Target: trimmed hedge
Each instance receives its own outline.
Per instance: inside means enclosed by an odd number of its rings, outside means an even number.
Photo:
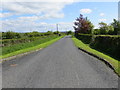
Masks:
[[[42,36],[38,37],[33,37],[27,38],[29,37],[17,39],[8,39],[0,40],[0,46],[4,47],[5,46],[10,46],[16,44],[28,42],[30,42],[40,39],[48,37],[51,37],[49,36]],[[56,35],[51,35],[54,36]]]
[[[120,35],[94,35],[84,34],[80,34],[77,36],[76,37],[81,40],[85,43],[90,45],[90,47],[98,50],[106,54],[110,55],[110,56],[119,60],[120,60]]]
[[[92,35],[90,34],[78,34],[76,37],[80,40],[87,44],[89,44],[90,43],[92,39]]]
[[[48,37],[44,38],[40,38],[35,40],[31,42],[28,42],[16,44],[10,46],[2,47],[2,55],[8,54],[13,52],[27,48],[36,46],[37,45],[41,44],[56,38],[60,36],[57,35],[55,35]]]
[[[105,53],[110,55],[120,60],[120,36],[118,35],[114,36],[110,35],[103,36],[105,35],[97,35],[99,36],[95,36],[94,39],[90,44],[91,47],[99,50],[104,52]]]

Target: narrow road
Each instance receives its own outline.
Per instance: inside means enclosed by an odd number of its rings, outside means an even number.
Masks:
[[[117,88],[118,86],[118,76],[108,67],[101,61],[77,49],[73,43],[70,37],[71,36],[67,36],[65,37],[46,48],[34,53],[8,61],[4,62],[2,65],[2,84],[3,88]]]

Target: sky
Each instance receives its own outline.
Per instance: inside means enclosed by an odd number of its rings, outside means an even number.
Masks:
[[[116,0],[113,2],[109,2],[109,0],[107,0],[105,3],[104,1],[106,0],[103,0],[103,2],[96,2],[93,0],[91,0],[91,2],[88,0],[86,2],[82,0],[83,1],[79,1],[71,0],[67,1],[63,0],[55,2],[54,0],[51,2],[47,0],[47,1],[44,0],[40,2],[35,0],[33,1],[26,2],[21,0],[22,1],[1,2],[0,9],[0,25],[2,26],[0,29],[0,31],[7,31],[24,32],[28,32],[37,31],[41,32],[52,31],[56,31],[56,24],[58,24],[58,27],[59,31],[67,31],[71,30],[74,31],[73,26],[76,18],[79,17],[80,14],[83,14],[84,17],[86,17],[94,24],[95,28],[99,28],[99,27],[98,23],[103,21],[104,22],[108,24],[110,24],[113,20],[114,19],[118,19],[118,1]]]

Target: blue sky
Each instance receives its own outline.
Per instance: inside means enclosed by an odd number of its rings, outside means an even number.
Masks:
[[[0,13],[0,21],[2,24],[2,31],[6,31],[10,30],[18,32],[25,32],[34,31],[45,32],[49,30],[51,31],[55,31],[56,29],[56,24],[60,25],[59,26],[59,30],[61,31],[75,30],[73,30],[73,23],[78,16],[79,18],[80,13],[84,15],[84,17],[88,17],[88,18],[95,26],[95,28],[99,28],[98,23],[102,21],[108,24],[110,24],[114,18],[117,19],[118,19],[118,2],[77,2],[71,1],[73,2],[51,2],[53,3],[47,2],[29,2],[31,3],[25,2],[6,2],[2,3],[2,5]]]

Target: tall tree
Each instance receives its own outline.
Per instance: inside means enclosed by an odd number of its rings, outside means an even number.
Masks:
[[[107,34],[107,32],[108,28],[106,23],[102,22],[99,23],[100,27],[100,34]]]
[[[91,33],[94,26],[93,25],[87,18],[86,16],[85,19],[81,13],[79,17],[78,17],[74,23],[75,27],[74,25],[75,33],[76,34],[80,33],[87,34]]]
[[[114,30],[114,27],[111,25],[107,25],[106,23],[102,22],[99,23],[100,27],[100,34],[109,34],[113,35],[114,33],[113,34]]]
[[[120,34],[120,21],[119,21],[115,19],[113,19],[113,23],[111,24],[114,28],[114,34]]]

